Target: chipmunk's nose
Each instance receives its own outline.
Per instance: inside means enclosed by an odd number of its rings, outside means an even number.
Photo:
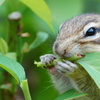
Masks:
[[[79,53],[80,53],[79,46],[78,45],[74,46],[74,44],[70,44],[69,46],[68,42],[58,42],[56,41],[53,46],[53,52],[57,55],[62,58],[68,58],[72,56],[78,52]]]
[[[67,53],[65,49],[60,45],[58,44],[60,43],[55,43],[53,46],[53,52],[57,55],[61,57],[65,57],[63,56]]]

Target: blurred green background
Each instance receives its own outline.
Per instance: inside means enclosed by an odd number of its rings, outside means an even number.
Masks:
[[[25,69],[27,77],[29,82],[29,86],[32,98],[32,100],[54,100],[55,97],[57,97],[58,93],[54,87],[46,70],[41,68],[37,68],[34,64],[34,60],[39,61],[39,57],[44,54],[51,53],[52,53],[52,47],[53,43],[56,38],[56,37],[45,22],[40,18],[31,10],[25,5],[18,0],[6,0],[0,7],[0,37],[3,37],[6,41],[9,28],[9,25],[7,16],[11,13],[15,11],[19,11],[22,15],[21,24],[22,22],[22,31],[23,33],[26,32],[30,33],[30,36],[22,39],[23,43],[24,41],[27,42],[29,44],[36,38],[36,34],[40,31],[46,32],[49,34],[49,38],[43,43],[38,47],[34,49],[29,52],[25,53],[22,62],[22,64]],[[53,21],[56,32],[55,32],[57,35],[58,28],[62,22],[71,18],[77,15],[79,15],[85,13],[100,13],[100,0],[45,0],[45,1],[50,9],[52,14]],[[15,100],[24,100],[24,98],[20,88],[18,88],[17,97],[17,99]],[[0,81],[1,81],[0,84],[2,84],[2,78]],[[3,74],[0,72],[1,75],[0,76]],[[1,96],[3,95],[1,94],[0,94]]]

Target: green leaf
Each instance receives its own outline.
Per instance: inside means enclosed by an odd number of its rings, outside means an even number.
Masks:
[[[53,32],[54,30],[52,24],[52,17],[51,12],[48,6],[45,2],[44,0],[19,0],[27,6],[41,18],[47,23],[52,30]]]
[[[8,51],[8,46],[6,42],[3,38],[0,38],[0,52],[4,54],[6,54]]]
[[[73,89],[70,90],[62,94],[55,99],[56,100],[68,100],[80,97],[87,95],[86,93],[80,93],[77,91]]]
[[[0,6],[6,1],[4,0],[0,0]]]
[[[17,56],[15,52],[8,52],[10,53],[6,53],[5,56],[14,60],[17,60]]]
[[[45,41],[46,41],[47,37],[48,39],[48,34],[44,32],[38,32],[36,38],[33,43],[30,44],[29,48],[30,50],[36,48],[37,47]]]
[[[100,88],[100,52],[91,52],[93,53],[88,53],[85,55],[87,56],[77,61],[77,63],[78,63],[84,67],[85,69],[90,75],[93,79],[95,83],[96,83],[99,88]]]
[[[1,67],[11,74],[17,81],[19,84],[24,80],[26,79],[25,73],[23,68],[19,63],[12,59],[8,58],[4,56],[0,56],[0,67]]]

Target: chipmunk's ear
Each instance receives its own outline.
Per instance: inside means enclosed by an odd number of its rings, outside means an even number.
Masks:
[[[64,22],[60,24],[58,32],[59,33],[63,26]]]
[[[64,23],[61,23],[60,28],[59,26],[59,31],[61,29]]]

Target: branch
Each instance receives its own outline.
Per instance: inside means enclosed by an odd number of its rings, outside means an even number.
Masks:
[[[67,60],[72,62],[76,62],[75,61],[80,59],[86,56],[81,54],[77,54],[69,58],[64,58],[66,59],[62,58],[58,58],[54,60],[49,64],[46,65],[46,66],[42,64],[44,63],[40,62],[34,61],[34,64],[38,66],[36,67],[49,67],[55,65],[55,63],[57,63],[59,61],[63,61]]]

